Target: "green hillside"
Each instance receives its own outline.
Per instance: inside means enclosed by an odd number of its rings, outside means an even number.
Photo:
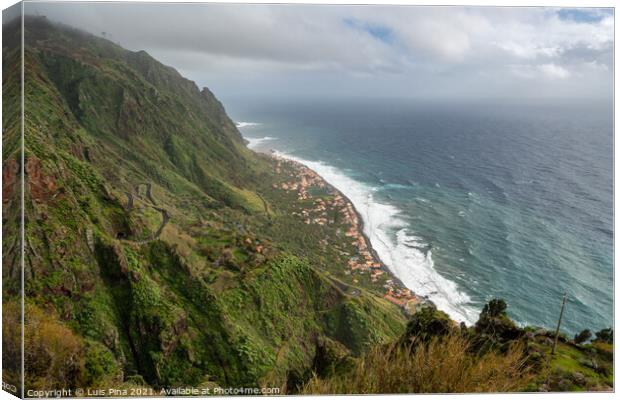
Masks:
[[[405,319],[396,307],[362,289],[358,296],[347,296],[322,267],[288,246],[277,245],[289,229],[311,230],[265,198],[275,199],[270,185],[276,180],[271,161],[248,150],[235,126],[211,91],[199,87],[142,51],[132,53],[108,41],[64,26],[52,25],[43,18],[26,19],[25,133],[26,207],[26,388],[117,386],[171,387],[176,385],[247,386],[268,385],[293,389],[309,377],[325,347],[336,347],[346,354],[359,352],[370,344],[391,340],[403,331]],[[4,170],[20,159],[14,137],[5,133]],[[19,88],[19,72],[5,67],[5,88]],[[4,131],[16,132],[16,110],[5,110]],[[9,282],[19,264],[17,259],[3,270]],[[16,291],[5,290],[5,308],[16,302]],[[322,360],[325,369],[332,360]],[[12,55],[8,45],[4,55]]]
[[[278,387],[285,393],[333,391],[351,392],[365,387],[348,374],[386,346],[400,346],[404,338],[437,333],[422,320],[428,311],[417,312],[409,323],[402,309],[384,298],[387,276],[375,277],[350,272],[347,263],[356,250],[345,233],[349,228],[336,205],[323,212],[327,224],[312,224],[299,215],[335,198],[331,188],[314,187],[311,198],[299,198],[295,191],[282,189],[298,172],[297,167],[251,152],[216,97],[142,51],[130,52],[107,40],[36,17],[28,17],[25,22],[25,290],[25,389],[117,387],[158,389],[180,386],[207,387]],[[526,342],[518,356],[491,365],[490,370],[536,358],[533,348],[540,350],[538,359],[547,361],[531,378],[516,381],[527,385],[509,390],[552,388],[558,374],[578,372],[585,380],[565,389],[604,388],[611,384],[610,343],[604,341],[583,347],[563,341],[559,349],[565,358],[549,358],[546,334],[529,335],[509,324],[503,315],[498,323],[481,318],[480,326],[460,330],[470,344],[495,360],[514,342]],[[3,348],[19,349],[19,312],[19,275],[19,213],[20,189],[19,102],[3,101],[3,209],[4,227]],[[4,25],[4,99],[20,98],[19,41],[16,22]],[[4,381],[18,382],[16,352],[3,352]],[[515,335],[498,338],[490,334],[489,326],[508,326]],[[588,357],[598,364],[588,366],[581,360]],[[453,329],[452,321],[441,317],[442,323]],[[391,386],[371,388],[379,393]]]

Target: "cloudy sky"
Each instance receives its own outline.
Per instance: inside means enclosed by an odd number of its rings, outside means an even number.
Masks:
[[[131,50],[145,50],[164,63],[172,66],[201,86],[208,86],[219,96],[230,98],[249,96],[362,96],[477,99],[518,98],[562,98],[607,99],[612,97],[613,59],[613,11],[609,9],[375,6],[187,4],[26,3],[26,12],[41,15],[105,36]]]

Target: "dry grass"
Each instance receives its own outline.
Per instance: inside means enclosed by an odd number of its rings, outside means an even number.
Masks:
[[[442,338],[436,338],[426,345],[410,346],[392,345],[388,347],[380,346],[374,348],[348,373],[323,379],[314,376],[301,391],[306,394],[368,394],[391,393],[459,393],[482,392],[508,392],[522,390],[533,378],[526,367],[521,345],[514,345],[504,354],[489,353],[481,356],[471,354],[468,350],[469,344],[467,340],[456,335]]]

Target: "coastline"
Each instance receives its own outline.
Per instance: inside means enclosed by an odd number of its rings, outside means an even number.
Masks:
[[[380,273],[385,275],[388,279],[383,287],[386,291],[382,297],[388,301],[398,306],[405,315],[411,315],[415,313],[420,306],[437,306],[427,296],[423,296],[415,293],[405,285],[403,281],[395,274],[381,258],[378,252],[372,245],[370,238],[364,230],[365,222],[360,212],[355,206],[354,202],[340,190],[330,183],[314,169],[300,161],[286,155],[273,149],[264,149],[260,150],[249,146],[253,144],[258,145],[259,143],[253,143],[247,142],[248,149],[264,155],[274,160],[287,162],[294,166],[300,170],[306,169],[312,172],[329,191],[339,196],[344,200],[346,207],[353,211],[355,218],[355,227],[356,237],[363,238],[364,246],[364,250],[359,253],[368,252],[372,258],[372,264],[376,264],[380,265]],[[372,271],[379,270],[376,266],[370,269],[372,277]],[[373,283],[377,281],[371,279]]]
[[[383,270],[396,282],[402,287],[406,287],[402,281],[393,273],[381,259],[375,248],[373,247],[369,237],[364,231],[364,226],[365,222],[362,216],[355,206],[353,202],[344,194],[338,189],[331,184],[326,181],[321,175],[317,173],[325,183],[330,189],[342,196],[345,200],[351,207],[357,216],[359,223],[358,230],[359,234],[363,237],[368,249],[372,255],[375,260],[381,264]],[[288,159],[291,161],[296,162],[296,161]]]

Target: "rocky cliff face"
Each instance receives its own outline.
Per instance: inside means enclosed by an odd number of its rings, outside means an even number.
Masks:
[[[310,229],[288,219],[273,196],[264,200],[274,175],[268,160],[247,150],[238,131],[215,96],[143,52],[130,52],[106,40],[38,18],[25,19],[25,117],[26,319],[26,388],[107,386],[250,385],[269,384],[293,389],[316,371],[323,370],[370,345],[396,337],[403,330],[404,320],[396,308],[364,290],[354,298],[342,292],[318,265],[298,257],[293,245],[282,245],[287,229]],[[3,170],[5,207],[19,200],[16,182],[21,179],[17,110],[5,108]],[[5,247],[4,303],[9,309],[17,303],[19,264],[16,248]],[[4,63],[5,97],[19,92],[19,75],[12,65]],[[4,214],[6,247],[17,238],[19,212]],[[3,46],[6,60],[16,57],[10,46]],[[6,327],[20,323],[7,314]],[[15,338],[5,335],[6,346]]]

